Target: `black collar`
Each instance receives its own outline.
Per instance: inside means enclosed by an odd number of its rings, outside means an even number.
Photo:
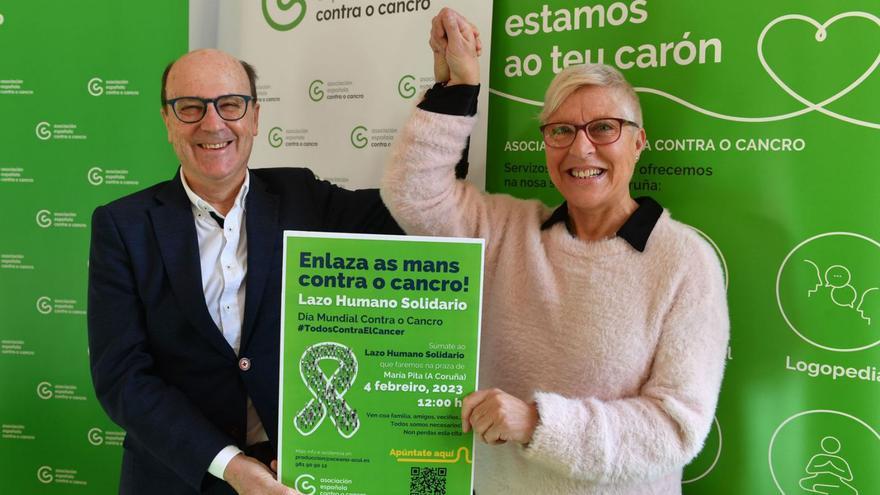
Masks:
[[[635,199],[639,206],[615,234],[628,242],[632,247],[640,252],[644,252],[650,235],[653,230],[663,211],[663,207],[656,201],[650,197],[644,196]],[[570,234],[574,235],[573,228],[570,221],[567,203],[563,202],[541,226],[541,230],[548,229],[558,222],[564,222]]]

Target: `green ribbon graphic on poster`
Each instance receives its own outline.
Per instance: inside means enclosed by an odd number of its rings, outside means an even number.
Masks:
[[[543,104],[544,93],[554,75],[571,64],[599,62],[617,67],[636,89],[642,104],[647,141],[630,185],[632,196],[653,196],[679,220],[695,227],[715,248],[726,271],[731,321],[731,338],[726,372],[715,422],[701,454],[683,470],[684,494],[880,494],[880,407],[880,203],[878,162],[880,151],[880,5],[876,0],[695,2],[682,0],[599,0],[528,2],[497,0],[493,8],[486,190],[540,199],[551,206],[562,202],[548,177],[537,116]]]
[[[479,349],[483,240],[288,232],[285,237],[279,459],[281,480],[305,494],[399,494],[472,493],[473,435],[462,433],[460,414],[463,397],[475,390]]]

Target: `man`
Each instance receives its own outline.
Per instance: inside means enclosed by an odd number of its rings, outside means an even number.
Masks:
[[[318,180],[306,169],[248,169],[248,164],[259,116],[253,68],[218,50],[198,50],[183,56],[170,66],[163,77],[162,116],[181,167],[172,179],[95,209],[92,222],[88,315],[91,368],[97,397],[111,418],[126,430],[120,488],[122,494],[250,493],[291,494],[296,492],[279,484],[267,465],[277,453],[279,349],[282,231],[286,229],[387,233],[401,233],[374,190],[348,191]]]

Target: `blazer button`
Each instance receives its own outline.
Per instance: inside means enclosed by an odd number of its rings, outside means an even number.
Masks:
[[[251,363],[249,359],[245,357],[244,357],[239,360],[238,366],[239,365],[240,370],[244,371],[248,371],[251,367]]]

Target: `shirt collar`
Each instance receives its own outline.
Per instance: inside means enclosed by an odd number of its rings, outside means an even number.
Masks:
[[[209,214],[212,213],[224,218],[217,210],[206,201],[196,194],[190,187],[186,179],[181,166],[179,175],[185,192],[191,203],[197,209]],[[247,171],[244,181],[234,201],[233,208],[238,207],[243,207],[249,188],[250,173]]]
[[[617,236],[622,238],[629,243],[632,247],[640,252],[644,252],[650,235],[663,212],[663,207],[656,201],[649,197],[645,196],[634,199],[638,204],[637,208],[616,233]],[[574,235],[569,216],[567,202],[563,202],[541,226],[541,230],[545,230],[560,222],[564,222],[570,234]]]

